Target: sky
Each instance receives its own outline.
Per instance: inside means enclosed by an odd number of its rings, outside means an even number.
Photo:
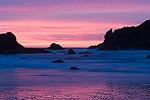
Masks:
[[[111,28],[114,29],[120,28],[125,26],[129,26],[138,25],[146,20],[150,19],[150,0],[0,0],[0,33],[13,32],[17,37],[17,41],[26,47],[47,47],[53,42],[61,44],[64,47],[87,47],[91,45],[99,44],[99,43],[103,42],[104,38],[103,39],[105,32]]]

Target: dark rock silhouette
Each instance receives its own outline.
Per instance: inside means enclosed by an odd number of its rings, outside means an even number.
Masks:
[[[149,55],[145,57],[147,58],[145,59],[150,59],[150,55]]]
[[[52,43],[48,49],[53,50],[64,50],[64,48],[58,44],[54,43]]]
[[[67,54],[76,54],[76,53],[73,49],[69,49]]]
[[[20,44],[17,42],[16,37],[13,33],[9,32],[5,33],[7,34],[0,34],[0,51],[12,50],[19,49],[24,49],[24,47]]]
[[[88,47],[88,49],[97,49],[102,45],[100,44],[96,45],[93,45]]]
[[[14,54],[19,53],[47,53],[49,52],[43,49],[30,48],[26,48],[22,46],[22,45],[18,43],[15,35],[11,32],[7,32],[6,34],[2,33],[4,34],[0,34],[0,53],[16,53]]]
[[[70,67],[70,70],[81,70],[79,68],[72,66],[74,67]]]
[[[130,27],[126,27],[112,31],[114,30],[110,29],[111,30],[107,31],[104,37],[105,38],[104,42],[98,45],[93,47],[88,47],[91,48],[97,48],[103,50],[118,50],[133,49],[131,50],[138,49],[140,50],[145,49],[150,50],[150,20],[148,20],[146,21],[140,25],[135,27],[134,26]]]
[[[56,60],[52,61],[52,63],[64,63],[64,61],[62,60]]]
[[[99,47],[96,45],[91,45],[93,46],[89,46],[88,49],[95,49]]]

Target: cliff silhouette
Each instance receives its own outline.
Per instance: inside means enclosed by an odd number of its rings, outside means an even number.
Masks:
[[[17,42],[16,36],[11,32],[7,32],[6,34],[4,33],[0,34],[0,53],[44,53],[49,52],[43,49],[31,48],[26,48]]]
[[[94,46],[90,46],[89,48],[97,48],[101,50],[122,50],[131,49],[146,50],[150,50],[150,20],[146,20],[146,21],[138,26],[134,27],[136,26],[128,27],[122,27],[124,28],[114,30],[114,31],[111,29],[107,31],[104,37],[104,42],[98,45]]]
[[[20,44],[17,42],[16,37],[13,33],[9,32],[5,33],[7,34],[0,34],[0,50],[10,50],[19,49],[23,49],[24,47]]]

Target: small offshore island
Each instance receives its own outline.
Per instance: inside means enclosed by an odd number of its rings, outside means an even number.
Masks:
[[[114,30],[114,32],[111,28],[109,31],[107,31],[104,37],[105,38],[103,43],[101,43],[95,46],[90,46],[89,49],[93,49],[94,48],[102,50],[150,50],[150,20],[146,20],[145,22],[138,26],[125,27],[123,28]]]

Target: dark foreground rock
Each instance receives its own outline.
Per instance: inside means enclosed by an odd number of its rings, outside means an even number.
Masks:
[[[76,53],[73,49],[69,49],[67,54],[76,54]]]
[[[54,43],[52,43],[48,49],[53,50],[64,50],[64,48],[58,44]]]
[[[150,59],[150,55],[149,55],[145,57],[147,58],[145,59]]]
[[[124,50],[128,49],[137,50],[135,49],[142,50],[150,50],[150,20],[148,20],[146,21],[140,25],[135,27],[134,26],[130,27],[126,27],[112,31],[114,30],[110,29],[111,30],[107,31],[104,37],[105,38],[103,43],[100,44],[96,46],[92,46],[88,48],[97,48],[103,50]]]
[[[79,68],[72,66],[74,67],[70,67],[70,70],[81,70]]]
[[[8,32],[5,34],[6,33],[0,34],[0,54],[10,54],[25,53],[50,53],[50,52],[45,50],[45,49],[30,48],[26,48],[22,46],[22,45],[18,43],[15,35],[11,32]]]
[[[62,60],[56,60],[52,61],[52,63],[64,63],[64,61]]]

